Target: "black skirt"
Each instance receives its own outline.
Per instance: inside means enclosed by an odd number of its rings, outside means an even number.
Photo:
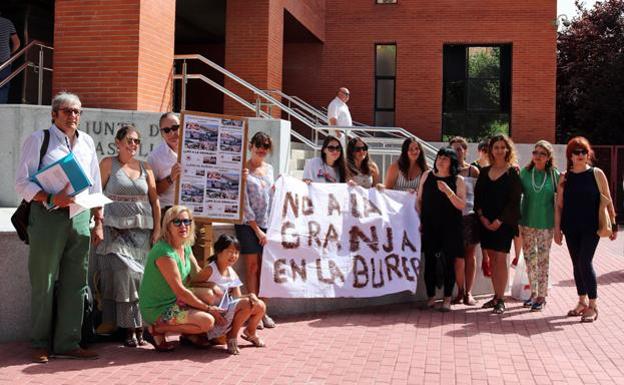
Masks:
[[[252,228],[248,225],[240,225],[236,224],[235,229],[236,235],[240,243],[241,247],[241,254],[262,254],[264,248],[259,244],[259,240],[256,235]],[[266,233],[266,229],[260,229]]]
[[[512,226],[504,223],[495,231],[491,231],[487,229],[482,225],[480,227],[480,231],[481,245],[482,249],[491,250],[499,252],[508,253],[510,252],[512,240],[517,233]]]

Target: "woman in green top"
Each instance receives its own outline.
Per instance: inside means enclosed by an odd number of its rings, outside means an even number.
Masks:
[[[159,351],[169,351],[173,349],[173,345],[165,340],[166,333],[181,333],[180,342],[188,342],[200,347],[209,346],[206,334],[215,324],[220,325],[225,323],[221,309],[216,306],[212,306],[201,300],[186,286],[189,276],[194,276],[201,270],[192,253],[191,247],[195,239],[195,226],[191,211],[183,206],[173,206],[165,213],[162,223],[162,237],[149,252],[139,295],[139,305],[144,322],[150,325],[144,337]]]
[[[549,254],[554,234],[555,200],[556,187],[558,183],[559,173],[554,164],[553,147],[548,141],[540,140],[535,145],[532,154],[532,159],[526,167],[521,170],[520,175],[523,191],[521,210],[520,230],[523,244],[523,249],[531,291],[531,298],[524,302],[524,307],[530,307],[532,311],[541,311],[545,305],[548,287],[549,261]]]

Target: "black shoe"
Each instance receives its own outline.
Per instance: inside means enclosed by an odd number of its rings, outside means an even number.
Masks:
[[[528,308],[532,308],[532,307],[535,303],[534,298],[534,296],[523,302],[523,307]]]
[[[493,313],[496,314],[503,314],[506,310],[505,304],[503,299],[499,299],[493,309]]]
[[[545,306],[546,306],[546,301],[544,300],[540,302],[534,302],[531,307],[531,310],[532,312],[537,311],[542,311]]]

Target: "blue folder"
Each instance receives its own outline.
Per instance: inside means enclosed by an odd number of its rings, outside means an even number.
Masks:
[[[38,175],[52,167],[60,165],[70,182],[74,191],[71,195],[76,195],[92,185],[92,183],[81,166],[77,161],[72,151],[69,154],[57,161],[43,168],[30,178],[31,180],[36,183],[46,191],[46,187],[42,185],[38,179]]]

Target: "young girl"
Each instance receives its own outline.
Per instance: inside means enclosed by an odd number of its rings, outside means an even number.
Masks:
[[[225,334],[227,339],[227,349],[229,353],[236,355],[240,353],[237,340],[238,332],[242,325],[247,321],[247,326],[241,337],[257,347],[264,347],[266,343],[255,334],[257,326],[265,314],[265,304],[253,293],[243,296],[240,289],[242,283],[232,266],[238,261],[240,250],[240,244],[235,237],[222,234],[214,244],[215,253],[208,261],[208,265],[192,279],[193,291],[202,301],[221,308],[225,319],[227,323],[217,325],[206,334],[209,339],[214,339]]]

